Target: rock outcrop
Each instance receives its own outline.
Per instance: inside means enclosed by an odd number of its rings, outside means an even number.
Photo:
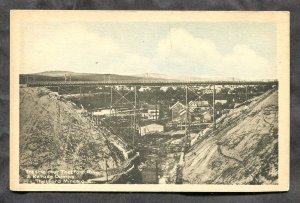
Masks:
[[[208,130],[185,155],[185,163],[183,171],[183,178],[185,183],[202,184],[276,184],[278,180],[278,90],[271,90],[260,96],[252,99],[246,102],[238,108],[232,110],[226,115],[217,120],[216,130]]]
[[[35,170],[86,170],[86,169],[98,171],[105,170],[106,167],[113,168],[120,166],[128,158],[126,153],[129,149],[126,145],[120,138],[113,134],[105,128],[100,128],[93,124],[88,118],[81,115],[76,110],[73,104],[65,100],[58,95],[45,88],[20,88],[20,169]]]

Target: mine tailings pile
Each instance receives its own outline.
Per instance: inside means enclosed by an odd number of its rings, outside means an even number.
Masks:
[[[247,101],[239,107],[230,111],[229,114],[223,116],[217,120],[216,126],[216,130],[211,129],[206,132],[188,151],[185,155],[183,170],[182,174],[183,178],[183,183],[202,184],[277,184],[278,178],[278,91],[274,89],[269,91],[262,95]]]
[[[133,171],[139,155],[133,153],[121,138],[113,134],[105,128],[98,128],[92,121],[76,112],[74,104],[61,98],[60,95],[45,88],[27,88],[20,88],[20,181],[26,183],[35,182],[35,179],[26,179],[27,176],[26,171],[30,170],[35,171],[58,171],[62,170],[80,172],[75,174],[75,179],[83,180],[87,183],[95,183],[118,182],[120,178],[127,179],[123,177]]]

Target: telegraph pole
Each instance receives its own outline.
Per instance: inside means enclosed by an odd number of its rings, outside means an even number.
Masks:
[[[158,108],[158,101],[157,94],[158,92],[156,88],[155,91],[156,102],[155,107],[155,119],[157,122],[158,118],[158,113],[159,115]]]
[[[137,99],[137,95],[136,86],[134,86],[134,95],[135,93],[134,100],[135,100],[134,103],[134,115],[133,120],[134,124],[133,127],[134,125],[133,136],[133,141],[132,139],[133,143],[133,149],[134,147],[135,142],[136,128],[136,111]]]
[[[186,103],[186,128],[185,126],[186,132],[186,136],[187,134],[187,130],[188,116],[188,87],[186,84],[186,99],[185,97]]]
[[[110,92],[110,119],[112,115],[112,107],[113,95],[112,97],[113,88],[114,87],[110,86],[111,87]]]
[[[189,140],[189,128],[188,130],[189,126],[189,108],[188,104],[189,106],[188,101],[188,87],[186,84],[186,123],[185,127],[186,141],[186,146]]]
[[[213,129],[217,128],[216,127],[216,122],[215,119],[216,121],[215,116],[215,85],[213,85]]]

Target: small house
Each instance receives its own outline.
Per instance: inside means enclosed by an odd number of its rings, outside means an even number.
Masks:
[[[151,120],[155,120],[159,119],[160,113],[160,106],[159,104],[155,104],[153,105],[149,104],[145,103],[147,104],[143,104],[142,109],[142,113],[141,111],[142,117],[142,118]]]
[[[165,92],[170,88],[168,86],[164,86],[160,88],[161,91]]]
[[[185,120],[186,118],[186,106],[181,103],[178,101],[172,106],[168,108],[171,110],[171,115],[172,121],[178,121]]]
[[[189,104],[189,108],[190,112],[194,112],[197,108],[198,110],[199,111],[205,111],[209,109],[210,107],[208,101],[190,101]]]
[[[141,92],[150,91],[151,89],[151,88],[147,86],[143,86],[137,91]]]
[[[148,119],[153,120],[157,120],[159,118],[160,114],[159,115],[160,111],[160,105],[152,105],[148,104],[147,106],[148,112]]]
[[[227,103],[227,100],[215,100],[215,104],[218,103],[222,104],[223,105]]]
[[[102,109],[100,110],[99,110],[92,112],[92,116],[107,116],[114,115],[116,114],[116,110],[114,109]]]
[[[148,134],[152,134],[162,132],[164,131],[164,127],[163,125],[152,123],[154,124],[150,124],[146,125],[140,127],[139,132],[141,136],[147,135]]]

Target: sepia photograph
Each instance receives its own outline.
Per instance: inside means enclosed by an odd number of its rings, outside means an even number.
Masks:
[[[289,18],[289,12],[249,12],[151,11],[48,11],[12,10],[11,15],[11,79],[11,101],[10,174],[11,190],[20,191],[87,191],[198,192],[248,192],[287,191],[289,187]]]

